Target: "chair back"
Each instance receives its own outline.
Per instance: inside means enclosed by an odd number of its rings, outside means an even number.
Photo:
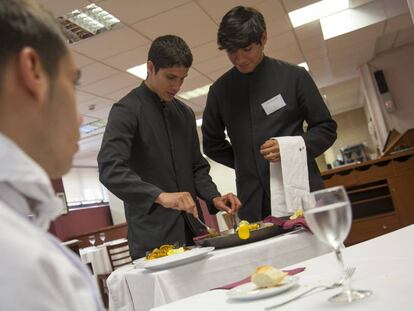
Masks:
[[[106,245],[106,247],[112,270],[114,270],[120,267],[128,264],[132,262],[132,259],[130,255],[129,250],[128,241],[123,241],[123,242],[115,244],[110,244]]]

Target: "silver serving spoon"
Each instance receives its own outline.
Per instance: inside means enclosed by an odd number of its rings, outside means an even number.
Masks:
[[[195,217],[199,222],[201,224],[206,228],[211,237],[214,237],[220,235],[217,231],[216,229],[210,227],[202,221],[201,220],[200,218],[196,217]]]

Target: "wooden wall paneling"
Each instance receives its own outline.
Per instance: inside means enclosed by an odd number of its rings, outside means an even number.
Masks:
[[[388,180],[393,198],[395,208],[398,213],[400,221],[403,226],[409,225],[414,223],[414,190],[413,186],[414,182],[414,174],[408,174],[406,175],[394,176],[389,178]]]

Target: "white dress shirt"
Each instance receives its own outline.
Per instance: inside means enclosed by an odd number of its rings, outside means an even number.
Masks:
[[[12,141],[0,133],[0,285],[0,309],[9,311],[26,310],[40,311],[55,310],[102,310],[97,290],[90,275],[77,256],[68,249],[60,245],[60,241],[46,232],[51,220],[61,213],[62,204],[55,196],[49,179],[44,170],[27,155]]]

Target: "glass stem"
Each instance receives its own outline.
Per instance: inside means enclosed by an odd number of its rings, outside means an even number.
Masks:
[[[347,296],[350,302],[352,298],[351,295],[351,291],[350,278],[345,276],[346,272],[346,269],[344,264],[341,250],[341,246],[339,246],[339,247],[335,249],[335,254],[337,259],[340,264],[342,271],[344,279],[345,278],[343,283],[342,285],[343,291]]]

